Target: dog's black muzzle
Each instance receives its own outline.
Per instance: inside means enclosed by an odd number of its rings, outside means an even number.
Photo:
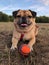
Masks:
[[[19,27],[26,27],[32,24],[28,19],[27,21],[27,17],[21,17],[18,22],[17,25],[18,23]]]

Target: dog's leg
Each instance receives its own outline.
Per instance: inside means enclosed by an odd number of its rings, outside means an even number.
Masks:
[[[31,51],[32,50],[33,52],[33,46],[35,43],[35,38],[36,37],[32,38],[28,44],[28,45]]]
[[[11,50],[15,50],[15,48],[17,48],[18,41],[19,40],[13,37],[12,39],[12,43]]]

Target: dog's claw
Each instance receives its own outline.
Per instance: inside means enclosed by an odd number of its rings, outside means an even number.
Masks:
[[[33,48],[31,48],[31,51],[33,51]]]
[[[11,47],[11,51],[12,49],[13,51],[17,48],[15,47]]]
[[[33,47],[32,46],[28,46],[30,49],[30,51],[33,51]]]

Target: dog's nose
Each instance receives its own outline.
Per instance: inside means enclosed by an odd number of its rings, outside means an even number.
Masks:
[[[25,23],[26,23],[26,17],[22,17],[22,22]]]

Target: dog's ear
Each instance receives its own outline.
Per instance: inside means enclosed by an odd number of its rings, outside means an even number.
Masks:
[[[13,11],[12,13],[14,18],[16,18],[17,13],[21,10],[16,10],[18,11]]]
[[[29,10],[34,18],[36,17],[37,13],[35,11]]]

